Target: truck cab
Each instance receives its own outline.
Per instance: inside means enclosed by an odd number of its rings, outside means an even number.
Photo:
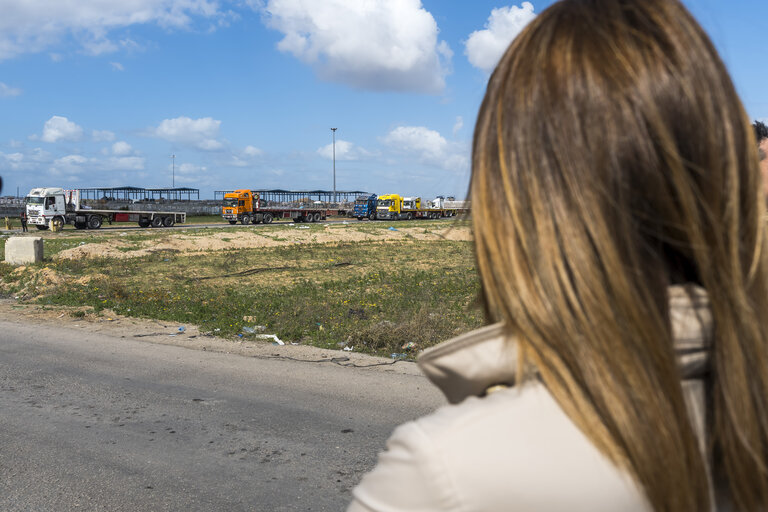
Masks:
[[[353,207],[353,216],[360,220],[367,217],[371,220],[375,220],[377,217],[376,213],[377,207],[377,194],[373,194],[369,196],[358,196]]]
[[[399,220],[402,206],[402,197],[397,194],[389,194],[387,195],[382,195],[378,197],[376,213],[378,219],[391,220]]]
[[[405,197],[402,201],[402,210],[405,211],[409,210],[416,211],[421,209],[421,197]]]
[[[259,205],[259,195],[250,190],[240,189],[229,193],[225,194],[222,209],[222,217],[231,224],[236,224],[238,221],[245,225],[250,223],[253,215],[254,210],[257,210]]]
[[[25,198],[25,206],[27,217],[27,222],[32,225],[36,225],[37,229],[47,229],[50,221],[55,219],[59,219],[62,226],[65,222],[67,207],[65,200],[65,190],[61,188],[33,188]]]

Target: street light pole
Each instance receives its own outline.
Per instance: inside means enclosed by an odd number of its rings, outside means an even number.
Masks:
[[[172,188],[175,188],[175,154],[172,154],[172,163],[173,161],[172,168]]]
[[[333,140],[333,199],[334,205],[337,201],[336,186],[336,181],[335,158],[335,133],[338,128],[331,128],[332,132]]]

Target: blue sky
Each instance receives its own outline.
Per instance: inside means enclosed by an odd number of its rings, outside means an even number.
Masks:
[[[127,186],[200,188],[202,198],[213,198],[213,191],[240,188],[333,189],[332,127],[336,127],[336,189],[423,196],[452,195],[463,198],[467,190],[472,129],[490,69],[514,35],[552,1],[512,2],[479,0],[195,0],[0,0],[0,172],[5,182],[4,195],[24,194],[35,186],[92,187]],[[688,0],[684,1],[712,37],[730,71],[751,118],[768,119],[768,99],[763,91],[768,79],[764,48],[768,22],[768,3],[764,0]]]

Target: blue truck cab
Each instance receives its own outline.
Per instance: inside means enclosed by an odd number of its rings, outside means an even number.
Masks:
[[[353,209],[353,216],[360,220],[367,217],[371,220],[376,220],[377,194],[373,194],[369,196],[359,196],[355,201]]]

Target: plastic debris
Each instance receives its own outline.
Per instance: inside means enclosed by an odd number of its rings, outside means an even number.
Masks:
[[[411,350],[415,348],[416,344],[413,342],[406,342],[401,348],[404,350]]]
[[[185,326],[179,326],[178,328],[178,332],[185,332],[186,329]]]
[[[399,231],[399,230],[391,226],[387,229],[390,231]]]
[[[404,359],[408,357],[408,354],[402,353],[392,353],[391,356],[392,359]]]
[[[255,336],[257,337],[255,338],[264,339],[273,339],[274,341],[273,345],[274,344],[281,345],[285,345],[285,343],[276,336],[278,335],[270,334],[260,334]]]
[[[342,349],[345,351],[346,351],[350,352],[354,350],[354,349],[353,345],[352,347],[348,346],[346,346]]]
[[[254,333],[267,331],[266,330],[266,326],[260,325],[256,325],[252,327],[248,326],[244,326],[241,330],[245,333],[252,334]]]

